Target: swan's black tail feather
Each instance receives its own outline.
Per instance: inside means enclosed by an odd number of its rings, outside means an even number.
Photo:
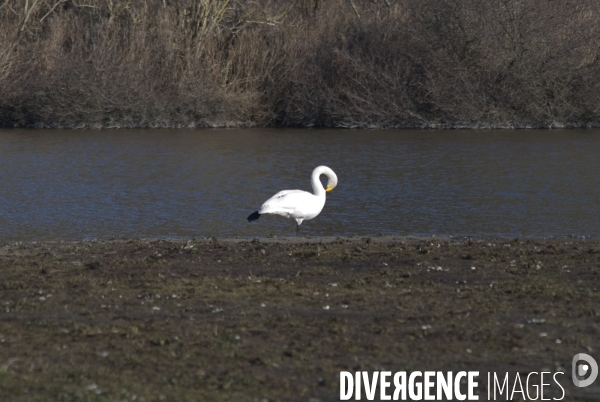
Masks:
[[[257,211],[254,212],[248,216],[247,220],[250,222],[257,220],[260,218],[260,213]]]

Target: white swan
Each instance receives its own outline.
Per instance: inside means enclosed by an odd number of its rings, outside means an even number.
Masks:
[[[315,218],[322,210],[325,204],[326,198],[326,192],[330,191],[337,186],[338,180],[336,174],[328,166],[319,166],[312,171],[311,182],[314,194],[306,191],[298,190],[284,190],[279,192],[263,203],[260,210],[254,212],[246,219],[251,222],[259,219],[261,214],[275,214],[290,218],[295,219],[297,224],[296,231],[298,235],[299,227],[304,220],[309,220]],[[319,179],[322,174],[326,175],[328,178],[327,188],[324,188]]]

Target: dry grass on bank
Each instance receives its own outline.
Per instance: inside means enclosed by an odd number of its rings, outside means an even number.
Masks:
[[[0,126],[63,127],[164,127],[260,125],[352,127],[518,127],[599,126],[600,120],[600,7],[592,0],[571,3],[545,0],[492,0],[485,2],[473,0],[261,0],[255,1],[227,0],[0,0]]]

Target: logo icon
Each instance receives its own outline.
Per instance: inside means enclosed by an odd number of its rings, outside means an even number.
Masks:
[[[572,362],[572,377],[574,385],[578,387],[586,387],[592,384],[596,379],[598,375],[598,365],[594,358],[587,354],[583,353],[579,353],[574,356]]]

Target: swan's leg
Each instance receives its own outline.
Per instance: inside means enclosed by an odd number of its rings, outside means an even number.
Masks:
[[[295,219],[297,224],[296,231],[296,236],[298,236],[300,228],[300,226],[302,223],[304,219],[302,218],[297,218]]]

